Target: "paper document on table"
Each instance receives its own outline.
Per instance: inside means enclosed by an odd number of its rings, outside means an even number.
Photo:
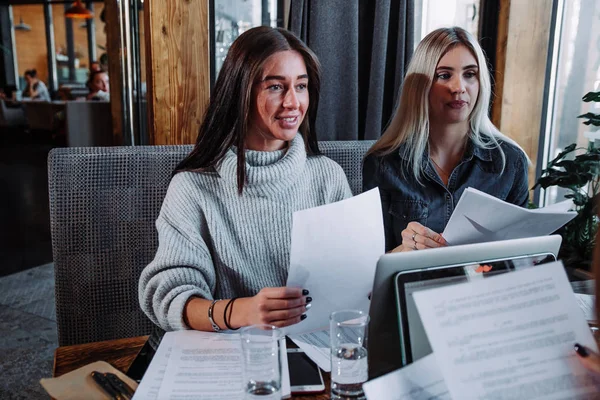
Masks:
[[[158,350],[166,343],[170,346],[171,352],[158,393],[157,399],[174,400],[184,399],[209,400],[244,400],[243,381],[243,358],[239,334],[216,333],[193,331],[166,332]],[[289,370],[287,366],[287,357],[280,355],[282,363],[282,396],[290,397]],[[285,345],[282,339],[282,354],[285,354]],[[147,397],[137,397],[143,400]]]
[[[577,304],[561,261],[451,286],[416,292],[414,298],[434,354],[453,399],[577,399],[590,399],[589,394],[600,392],[600,387],[576,358],[573,348],[574,343],[579,343],[597,351],[597,345]]]
[[[595,310],[595,296],[591,295],[575,293],[575,295],[579,307],[583,313],[585,318],[589,322],[593,321],[597,321],[597,318]]]
[[[458,202],[442,235],[450,245],[459,245],[548,235],[554,232],[576,216],[576,211],[566,211],[573,206],[572,200],[568,200],[551,206],[538,209],[526,209],[503,201],[488,194],[472,188],[467,188]]]
[[[368,312],[369,304],[368,295],[371,290],[377,261],[385,250],[385,243],[382,212],[379,190],[376,188],[351,198],[311,209],[294,212],[293,220],[291,251],[287,286],[309,289],[313,302],[306,319],[285,329],[286,334],[303,333],[328,328],[330,312],[345,309],[359,309]]]
[[[158,399],[159,392],[169,360],[174,340],[174,336],[165,334],[144,375],[134,395],[133,400],[153,400]]]
[[[363,384],[363,389],[368,400],[452,400],[445,384],[444,379],[438,365],[434,354],[431,354],[404,367]]]
[[[289,338],[301,349],[305,352],[307,356],[313,360],[321,369],[327,372],[331,372],[331,358],[329,330],[323,330],[303,334],[289,335]]]

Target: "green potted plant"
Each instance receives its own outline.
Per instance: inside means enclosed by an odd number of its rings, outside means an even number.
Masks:
[[[563,260],[565,266],[572,268],[579,268],[590,271],[595,235],[598,228],[598,206],[600,187],[600,149],[591,141],[587,148],[578,148],[576,143],[569,145],[548,163],[534,187],[546,188],[556,186],[567,189],[568,193],[565,197],[573,200],[578,215],[558,231],[563,240],[559,254],[559,258]],[[600,115],[589,112],[577,117],[587,119],[583,123],[587,125],[600,126]],[[600,102],[600,92],[590,92],[583,97],[583,102]]]

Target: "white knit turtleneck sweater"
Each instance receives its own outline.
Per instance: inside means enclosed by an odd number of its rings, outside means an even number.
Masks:
[[[247,184],[242,195],[237,194],[237,156],[234,149],[229,150],[215,173],[182,172],[173,176],[156,223],[159,239],[159,245],[155,258],[142,272],[139,284],[139,299],[141,307],[151,320],[165,330],[188,329],[183,320],[183,308],[191,295],[209,299],[253,296],[264,287],[277,287],[285,285],[288,273],[293,212],[341,200],[352,195],[344,172],[338,164],[323,156],[307,157],[302,137],[298,134],[291,142],[288,149],[274,152],[246,151]]]

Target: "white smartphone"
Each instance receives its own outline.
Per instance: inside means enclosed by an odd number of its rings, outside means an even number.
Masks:
[[[306,355],[302,349],[298,348],[288,348],[287,352],[291,391],[292,394],[311,393],[321,393],[325,391],[325,387],[320,368]]]

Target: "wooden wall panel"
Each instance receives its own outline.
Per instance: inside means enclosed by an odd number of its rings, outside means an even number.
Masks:
[[[148,95],[149,134],[150,144],[185,144],[194,143],[209,99],[210,77],[208,0],[145,0],[145,19]]]
[[[499,13],[498,17],[496,57],[496,64],[494,73],[495,87],[494,100],[492,105],[491,118],[495,126],[500,127],[501,123],[502,102],[503,94],[504,77],[506,60],[506,53],[508,37],[508,30],[511,0],[500,1]]]
[[[500,130],[518,142],[530,157],[532,164],[529,171],[530,188],[535,183],[535,168],[537,159],[544,99],[543,100],[548,51],[549,47],[549,38],[553,0],[511,0],[505,58],[500,117]]]

